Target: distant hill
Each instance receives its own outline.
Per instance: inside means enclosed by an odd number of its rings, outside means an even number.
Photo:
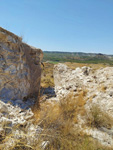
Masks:
[[[66,52],[50,51],[44,51],[44,56],[43,61],[46,62],[44,61],[49,61],[53,63],[60,62],[71,62],[86,63],[107,63],[113,65],[113,55],[109,55],[98,53],[92,53],[76,52]]]

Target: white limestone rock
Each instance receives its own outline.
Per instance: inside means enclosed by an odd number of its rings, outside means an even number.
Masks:
[[[72,70],[65,65],[59,64],[54,66],[54,76],[55,90],[57,98],[60,102],[60,99],[65,98],[70,92],[77,93],[77,91],[84,90],[88,91],[85,97],[86,101],[87,100],[85,105],[84,107],[86,110],[87,114],[89,113],[90,115],[90,110],[94,104],[95,105],[96,105],[110,117],[113,119],[113,67],[108,67],[99,69],[95,71],[88,67],[77,68],[74,70]],[[91,128],[89,129],[86,125],[85,127],[86,129],[81,130],[83,131],[87,134],[92,136],[95,140],[96,139],[102,144],[109,147],[113,147],[113,136],[108,133],[113,133],[112,132],[110,128],[109,132],[107,132],[107,129],[104,129],[104,131],[102,131],[99,129],[94,128],[96,129]],[[79,127],[81,127],[81,123],[85,125],[85,122],[88,120],[81,120],[83,119],[78,113],[79,123]]]

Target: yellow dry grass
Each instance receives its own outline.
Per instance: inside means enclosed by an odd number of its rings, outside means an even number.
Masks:
[[[48,143],[45,147],[45,150],[112,150],[112,149],[101,146],[99,143],[90,137],[85,135],[80,131],[78,127],[75,127],[75,125],[78,121],[78,114],[85,116],[85,111],[84,106],[86,102],[85,95],[86,97],[87,91],[78,91],[78,94],[75,95],[71,92],[67,97],[60,100],[60,102],[45,102],[40,104],[40,109],[37,110],[37,112],[35,108],[34,111],[35,115],[34,115],[36,122],[33,123],[37,124],[44,130],[38,135],[37,140],[34,144],[32,142],[32,146],[28,145],[25,139],[26,139],[27,133],[25,133],[21,139],[16,140],[16,144],[12,146],[11,150],[16,150],[14,149],[21,150],[41,150],[43,149],[42,142],[44,141],[48,141]],[[92,109],[92,114],[94,118],[92,122],[95,125],[98,121],[98,126],[103,124],[107,126],[109,126],[108,125],[105,119],[101,119],[96,116],[99,116],[94,114],[97,112],[100,114],[100,111],[97,111],[97,108],[96,109]],[[9,135],[5,138],[5,142],[6,141],[10,139],[13,138],[13,135]],[[92,125],[91,123],[90,126]]]
[[[94,127],[98,128],[103,127],[110,129],[113,125],[113,118],[108,115],[106,111],[105,113],[103,110],[102,111],[98,105],[94,104],[91,108],[91,109],[88,119],[87,117],[87,122],[90,127]]]
[[[39,126],[43,128],[43,131],[40,136],[40,141],[48,141],[48,143],[46,147],[46,150],[91,150],[110,150],[112,149],[106,148],[105,148],[98,143],[99,142],[94,141],[91,137],[87,136],[80,132],[79,128],[74,125],[78,123],[78,116],[79,114],[83,116],[87,115],[86,114],[86,112],[84,108],[86,101],[85,97],[87,93],[87,91],[78,91],[78,94],[75,95],[71,92],[67,97],[60,100],[60,102],[47,102],[41,103],[39,114],[40,113],[39,117],[38,115],[38,122]]]
[[[54,64],[48,63],[44,63],[44,67],[42,68],[42,72],[41,83],[41,87],[45,88],[50,87],[54,87],[54,83],[53,74],[53,70]]]
[[[65,63],[69,68],[74,69],[78,68],[76,67],[80,67],[80,68],[84,66],[90,67],[95,70],[99,69],[103,67],[106,67],[108,65],[104,64],[91,64],[79,63],[75,63],[67,62]]]

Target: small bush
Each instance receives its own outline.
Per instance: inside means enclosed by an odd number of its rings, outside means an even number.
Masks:
[[[90,122],[89,120],[91,126],[94,127],[99,128],[100,127],[111,128],[113,125],[113,120],[107,113],[103,111],[96,105],[96,104],[92,106],[91,110],[90,119],[89,117]]]

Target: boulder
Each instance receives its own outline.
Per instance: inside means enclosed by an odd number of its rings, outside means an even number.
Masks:
[[[25,99],[29,97],[34,96],[38,97],[39,90],[40,86],[41,70],[41,65],[40,65],[43,55],[42,50],[30,46],[25,43],[23,43],[21,38],[10,32],[2,28],[0,28],[0,99],[7,99],[14,100],[21,99]]]

